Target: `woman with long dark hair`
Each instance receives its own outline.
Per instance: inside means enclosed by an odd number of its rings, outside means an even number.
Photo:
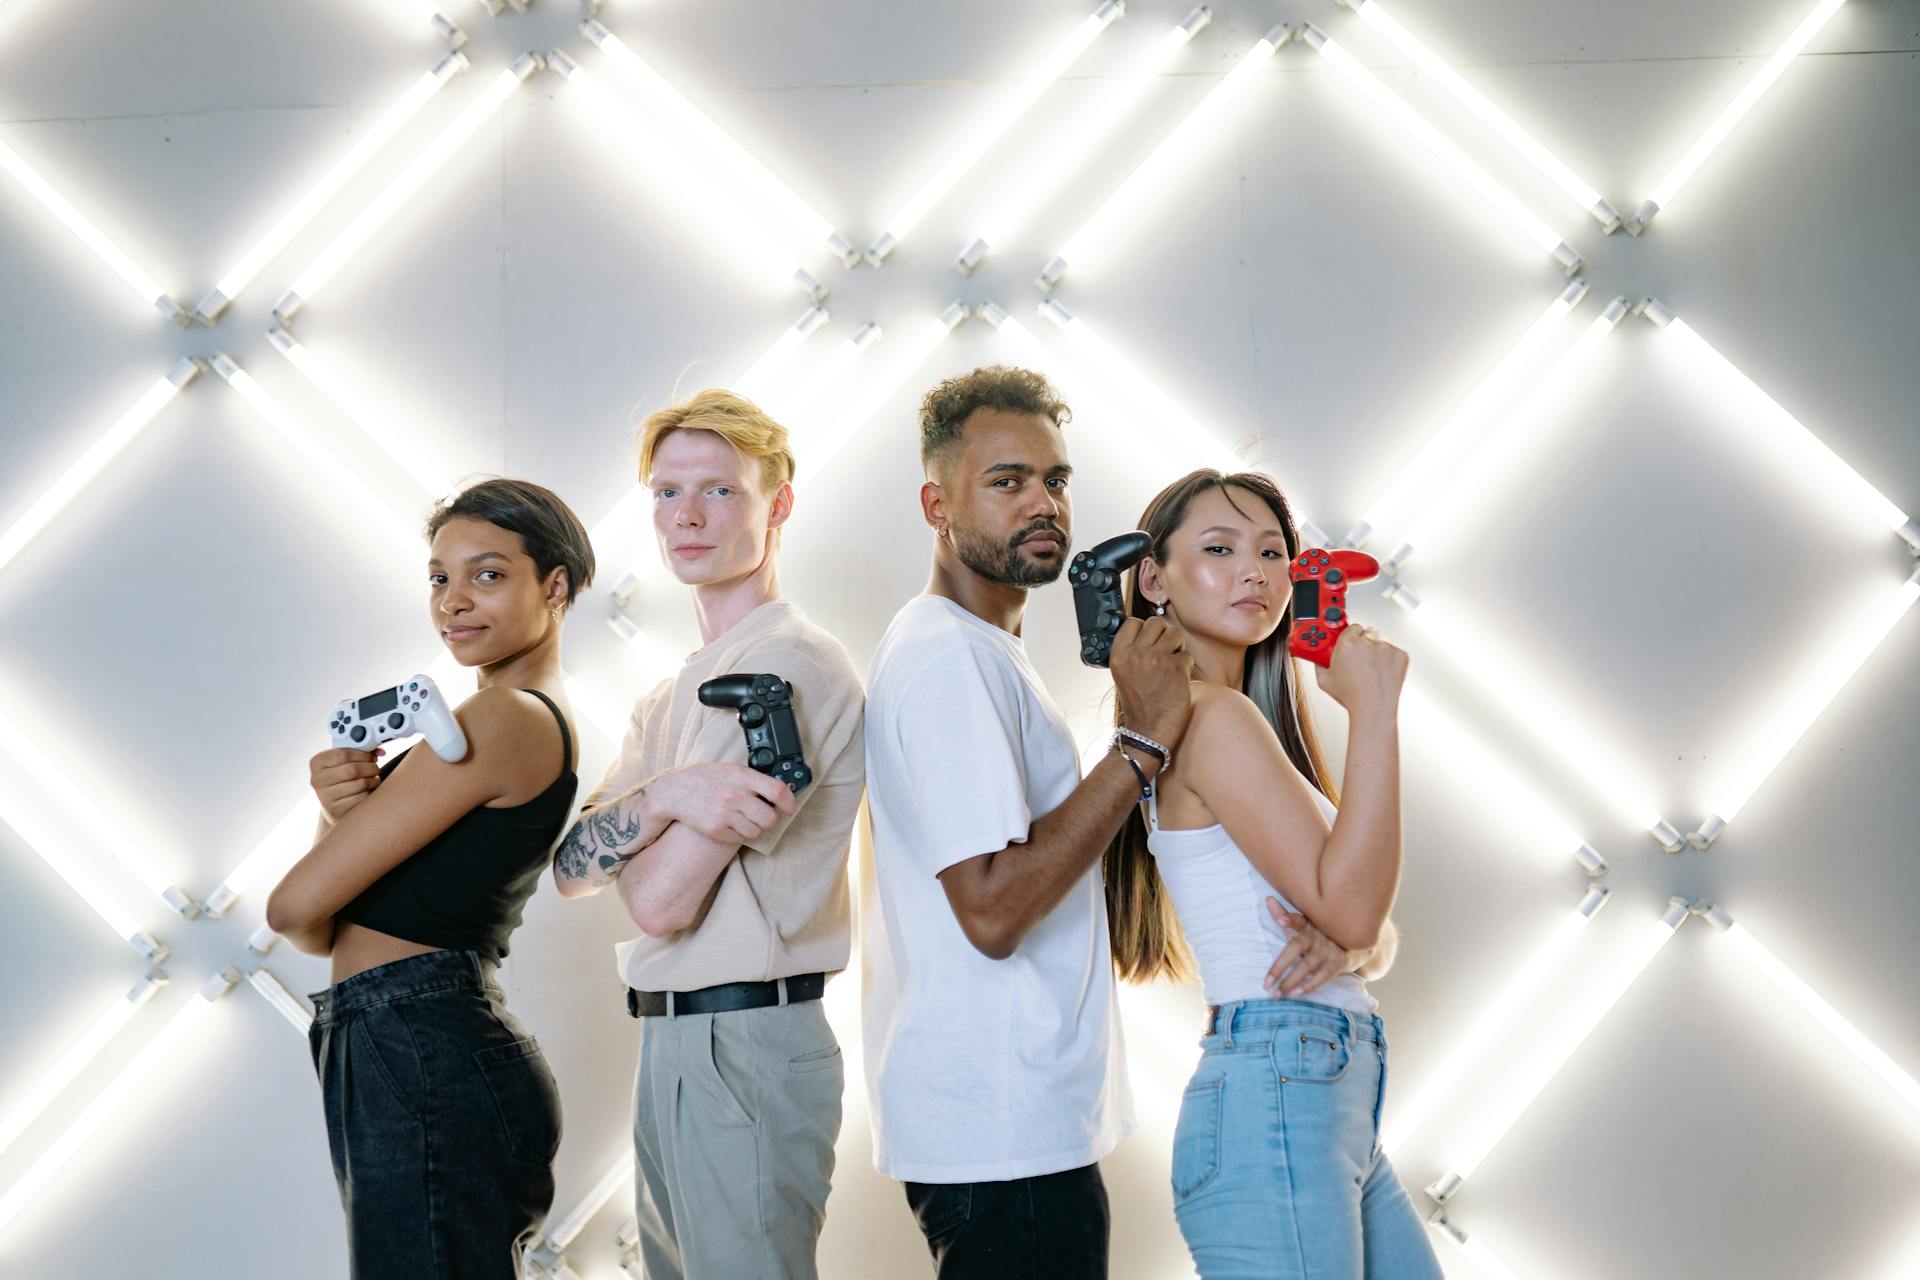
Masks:
[[[1301,548],[1286,501],[1270,477],[1201,470],[1168,487],[1150,503],[1139,525],[1153,541],[1128,583],[1128,614],[1160,617],[1179,629],[1194,661],[1192,718],[1184,743],[1106,853],[1104,864],[1113,955],[1121,976],[1136,981],[1198,972],[1209,1008],[1200,1062],[1183,1096],[1174,1141],[1172,1184],[1178,1221],[1203,1280],[1246,1277],[1426,1280],[1442,1275],[1413,1207],[1378,1146],[1386,1072],[1386,1039],[1365,979],[1392,961],[1391,909],[1401,872],[1397,712],[1406,656],[1362,627],[1346,630],[1317,681],[1350,715],[1343,802],[1331,782],[1286,645],[1290,563]],[[1304,960],[1271,991],[1269,973],[1302,951],[1307,920],[1333,942],[1346,963]]]
[[[561,1120],[557,1088],[536,1041],[507,1009],[495,972],[571,809],[576,787],[576,739],[562,684],[560,641],[564,613],[593,575],[594,557],[583,525],[555,494],[530,482],[496,479],[473,485],[436,509],[427,525],[429,609],[433,627],[457,662],[478,671],[478,691],[455,712],[470,749],[458,763],[412,747],[381,768],[375,752],[337,748],[313,756],[309,775],[325,813],[317,842],[275,887],[267,907],[268,924],[301,950],[331,957],[331,987],[318,994],[309,1043],[321,1085],[329,1144],[348,1228],[351,1275],[357,1280],[518,1279],[522,1255],[551,1208]]]

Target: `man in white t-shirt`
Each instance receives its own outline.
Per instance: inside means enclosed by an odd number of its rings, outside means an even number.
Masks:
[[[871,663],[864,742],[878,907],[863,914],[864,1038],[877,1170],[902,1181],[941,1278],[1105,1277],[1110,1216],[1097,1164],[1132,1127],[1098,860],[1184,732],[1190,712],[1189,663],[1178,634],[1157,620],[1129,620],[1114,642],[1111,665],[1127,726],[1152,745],[1112,751],[1082,780],[1075,740],[1026,655],[1020,631],[1029,588],[1054,581],[1068,562],[1071,510],[1062,426],[1070,413],[1039,374],[995,366],[941,383],[922,402],[923,516],[936,533],[929,587],[898,611]]]

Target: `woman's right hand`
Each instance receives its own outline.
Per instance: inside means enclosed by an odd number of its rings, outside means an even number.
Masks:
[[[380,783],[378,758],[382,752],[345,748],[330,748],[310,758],[310,784],[330,823],[337,821],[366,798]]]
[[[1396,706],[1408,667],[1408,656],[1404,651],[1381,639],[1373,629],[1352,625],[1342,633],[1333,649],[1328,667],[1316,668],[1316,679],[1320,688],[1353,714],[1377,710],[1390,710]]]

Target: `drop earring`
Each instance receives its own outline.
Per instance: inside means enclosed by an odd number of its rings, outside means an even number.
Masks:
[[[1154,607],[1154,615],[1157,617],[1164,617],[1166,610],[1166,604],[1163,602],[1157,602]]]

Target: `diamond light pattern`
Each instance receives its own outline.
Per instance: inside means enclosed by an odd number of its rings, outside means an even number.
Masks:
[[[1622,993],[1635,982],[1690,914],[1705,914],[1755,967],[1910,1104],[1920,1108],[1920,1089],[1906,1070],[1878,1048],[1717,907],[1677,899],[1606,978],[1596,999],[1562,1016],[1528,1071],[1528,1083],[1507,1095],[1502,1115],[1455,1153],[1449,1170],[1429,1191],[1450,1209],[1434,1218],[1435,1234],[1487,1276],[1509,1275],[1484,1242],[1470,1236],[1451,1219],[1452,1199],[1467,1178],[1535,1099],[1543,1095],[1557,1068],[1572,1056]],[[902,340],[897,357],[869,373],[882,330],[870,322],[836,344],[825,358],[801,369],[797,352],[826,317],[818,305],[780,337],[747,377],[770,404],[796,415],[796,430],[834,449],[842,447],[969,312],[958,302]],[[361,508],[361,516],[411,548],[414,533],[276,398],[227,355],[181,363],[80,458],[53,488],[12,519],[0,512],[0,570],[26,546],[203,366],[221,375],[304,459]],[[989,303],[979,309],[1021,357],[1057,370],[1090,402],[1121,400],[1117,420],[1133,424],[1144,410],[1162,424],[1171,423],[1182,448],[1168,449],[1167,432],[1141,431],[1141,445],[1184,455],[1190,451],[1230,463],[1231,452],[1180,408],[1180,398],[1142,378],[1125,358],[1058,302],[1045,302],[1040,310],[1077,354],[1071,363],[1006,311]],[[1442,424],[1408,477],[1476,435],[1489,446],[1505,431],[1525,430],[1545,412],[1591,348],[1611,332],[1626,310],[1623,300],[1608,308],[1522,392],[1521,382],[1587,288],[1579,279],[1555,300],[1462,406]],[[751,207],[754,199],[740,192],[758,192],[766,206],[751,209],[755,217],[773,215],[787,220],[786,238],[826,248],[850,264],[855,256],[845,239],[679,95],[597,19],[588,21],[587,34],[663,108],[665,140],[695,153],[705,151],[731,173],[735,201]],[[496,73],[455,122],[430,141],[404,173],[370,201],[352,195],[360,210],[346,231],[309,267],[275,308],[276,318],[287,320],[376,233],[398,206],[415,197],[430,176],[492,112],[547,62],[527,53]],[[1756,423],[1784,448],[1798,452],[1808,474],[1827,486],[1836,499],[1861,505],[1920,553],[1920,534],[1905,513],[1866,482],[1683,322],[1651,299],[1639,309],[1667,332],[1667,339],[1757,406]],[[0,1225],[8,1224],[150,1073],[189,1037],[207,1009],[242,977],[237,970],[225,969],[208,980],[199,995],[184,1003],[67,1129],[0,1193]],[[1302,33],[1306,41],[1468,185],[1482,194],[1527,240],[1554,256],[1570,274],[1582,269],[1580,254],[1495,181],[1481,166],[1325,35],[1309,25]],[[1706,849],[1845,682],[1901,620],[1920,591],[1920,573],[1904,581],[1873,625],[1857,630],[1840,659],[1823,664],[1826,673],[1781,722],[1785,726],[1741,776],[1712,801],[1708,819],[1693,837],[1694,848]],[[341,193],[350,193],[357,169],[402,133],[417,107],[465,63],[465,55],[450,54],[353,148],[201,304],[199,318],[211,325],[253,274],[294,238],[307,220]],[[1390,1140],[1397,1142],[1423,1111],[1445,1101],[1446,1090],[1517,1007],[1529,999],[1539,978],[1566,956],[1580,927],[1608,899],[1606,887],[1589,888],[1579,908],[1527,951],[1526,930],[1516,931],[1520,955],[1512,985],[1456,1043],[1456,1057],[1428,1077],[1429,1093],[1405,1116]],[[1118,4],[1107,4],[1088,18],[1071,40],[1055,49],[1049,61],[975,143],[945,158],[945,165],[922,193],[884,227],[868,252],[877,266],[1058,75],[1122,10]],[[1612,231],[1611,207],[1372,2],[1357,6],[1360,17],[1385,32],[1504,140]],[[1636,234],[1673,194],[1838,9],[1842,0],[1822,0],[1654,193],[1629,227]],[[1283,27],[1255,46],[1194,115],[1181,122],[1120,186],[1068,246],[1078,255],[1125,204],[1130,192],[1151,183],[1166,157],[1194,142],[1234,85],[1271,58],[1290,33]],[[20,1136],[81,1064],[118,1037],[165,978],[155,972],[69,1046],[57,1070],[20,1102],[0,1110],[0,1151]],[[447,481],[427,460],[409,455],[405,441],[380,426],[387,421],[283,328],[275,328],[272,342],[347,417],[394,454],[430,492],[442,492]],[[152,280],[16,154],[0,145],[0,165],[145,299],[177,322],[186,318]],[[147,940],[150,958],[163,958],[164,950],[139,928],[34,819],[16,806],[3,815],[122,936]],[[305,836],[312,820],[312,804],[297,805],[209,901],[208,917],[223,916],[235,895]],[[1389,566],[1397,572],[1432,511],[1416,518],[1406,513],[1409,492],[1436,485],[1430,474],[1400,482],[1347,537],[1356,546],[1378,529],[1403,537]],[[1678,832],[1644,804],[1633,765],[1617,760],[1598,770],[1589,752],[1580,763],[1624,809],[1633,823],[1654,831],[1664,847],[1678,847]],[[562,1253],[622,1186],[626,1170],[616,1165],[550,1234],[539,1261],[549,1275],[573,1274]],[[1529,807],[1543,816],[1532,820],[1556,848],[1571,846],[1588,875],[1604,875],[1608,864],[1537,799]],[[245,980],[294,1026],[302,1026],[308,1010],[269,972],[255,963]],[[157,893],[185,894],[167,883],[123,837],[104,840],[135,871],[135,878]],[[570,685],[590,722],[617,737],[625,717],[570,677]],[[1177,25],[1149,68],[1137,70],[1126,90],[1131,94],[1205,23],[1190,13],[1184,32]],[[428,0],[406,0],[457,49],[466,36]],[[845,414],[813,411],[829,394],[843,387],[859,409]],[[1397,581],[1388,588],[1422,620],[1437,616]],[[1048,291],[1060,282],[1068,255],[1064,249],[1042,273],[1041,284]],[[631,497],[601,523],[605,527],[632,522]],[[1485,418],[1519,396],[1497,430],[1486,431]],[[802,283],[818,304],[826,293],[801,270]],[[1591,744],[1590,732],[1565,732],[1552,735]],[[52,787],[72,808],[82,809],[71,790]],[[1432,721],[1438,710],[1429,706],[1412,720]],[[1548,698],[1528,700],[1527,712],[1537,713]],[[571,59],[552,59],[561,74]],[[1488,495],[1470,489],[1467,496],[1478,502]],[[191,917],[180,901],[168,904]],[[1090,381],[1077,361],[1094,371]],[[481,4],[496,14],[501,4]]]

